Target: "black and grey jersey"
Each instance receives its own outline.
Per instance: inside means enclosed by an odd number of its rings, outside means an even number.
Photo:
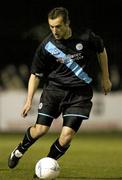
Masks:
[[[92,78],[89,70],[90,70],[91,66],[94,67],[93,56],[97,53],[103,52],[104,46],[103,41],[100,36],[99,36],[95,34],[90,30],[88,29],[84,31],[79,33],[73,33],[71,37],[69,39],[57,40],[54,38],[53,34],[51,34],[47,37],[44,40],[39,46],[36,51],[32,65],[31,72],[33,74],[39,75],[43,73],[47,80],[51,83],[57,86],[64,87],[76,87],[83,86],[92,82]]]

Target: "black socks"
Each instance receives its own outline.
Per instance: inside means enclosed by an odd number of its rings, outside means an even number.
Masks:
[[[50,151],[47,156],[48,157],[50,157],[57,160],[58,159],[66,152],[70,145],[69,145],[66,147],[61,146],[59,143],[58,138],[52,145],[50,149]]]
[[[22,143],[19,144],[18,149],[21,153],[22,151],[22,155],[38,138],[34,139],[33,139],[30,134],[30,128],[32,127],[29,127],[26,132],[24,137]]]
[[[59,143],[59,142],[58,138],[52,145],[48,154],[47,157],[50,157],[57,160],[58,159],[67,151],[70,145],[65,146],[61,146]],[[30,129],[31,127],[27,129],[27,132],[26,132],[22,142],[20,143],[17,149],[18,149],[23,155],[27,150],[38,138],[33,139],[30,134]]]

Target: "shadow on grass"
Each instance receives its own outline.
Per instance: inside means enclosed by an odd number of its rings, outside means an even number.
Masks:
[[[122,180],[122,177],[112,177],[114,178],[110,177],[58,177],[58,179],[63,179],[61,180],[68,179],[73,180],[77,179],[82,180],[116,180],[121,179]]]
[[[122,177],[73,177],[70,176],[66,177],[59,177],[56,179],[64,180],[68,179],[73,180],[77,180],[75,179],[80,180],[122,180]],[[9,173],[10,169],[4,169],[0,168],[0,171],[3,172],[7,172],[8,171]],[[36,177],[34,173],[31,180],[34,180],[38,179],[37,176]],[[20,171],[27,171],[23,169],[17,169],[15,170],[19,172]]]
[[[104,177],[98,177],[100,178],[94,177],[58,177],[58,179],[62,179],[62,180],[66,179],[75,180],[77,179],[82,180],[111,180],[109,179],[114,180],[122,179],[122,177],[115,177],[113,178],[109,177],[111,178],[107,177],[108,178]],[[35,179],[40,179],[35,175],[37,174],[34,174],[32,179],[37,180]]]

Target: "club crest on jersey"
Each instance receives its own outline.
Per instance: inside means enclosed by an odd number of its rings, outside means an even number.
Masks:
[[[80,51],[81,50],[83,49],[83,45],[81,43],[77,43],[79,44],[76,44],[76,50]]]
[[[43,105],[43,103],[40,103],[38,109],[41,109]]]

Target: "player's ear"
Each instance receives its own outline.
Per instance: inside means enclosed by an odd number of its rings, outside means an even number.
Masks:
[[[70,21],[69,19],[66,23],[67,27],[68,26],[70,25]]]

